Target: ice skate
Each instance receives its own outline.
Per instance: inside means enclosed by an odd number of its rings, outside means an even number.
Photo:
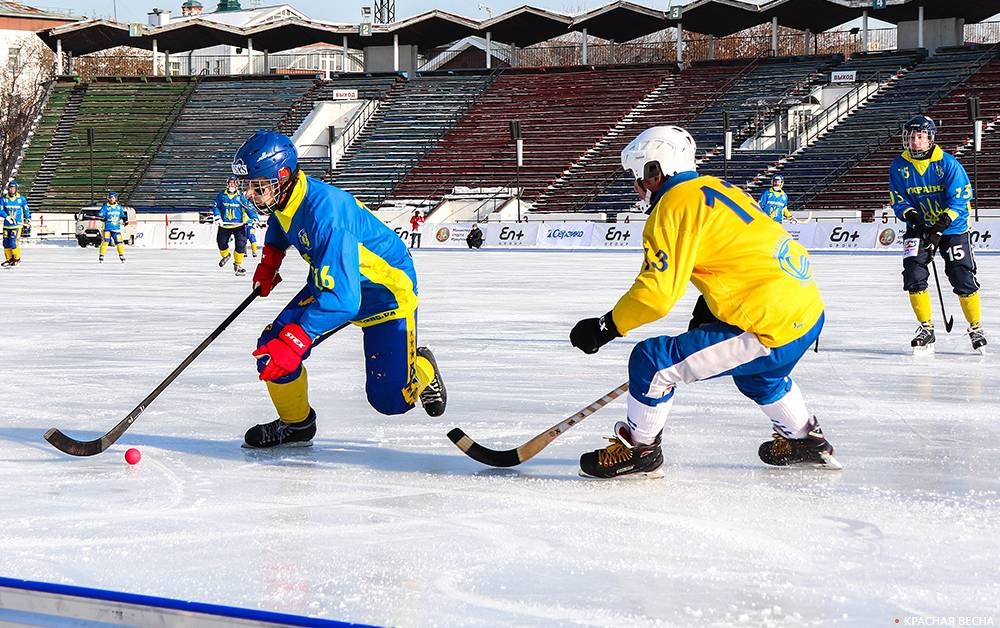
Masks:
[[[795,466],[804,465],[835,470],[843,469],[840,463],[833,457],[834,449],[826,439],[814,416],[808,434],[803,439],[789,439],[775,432],[772,436],[772,440],[761,444],[758,451],[760,459],[767,464],[775,466]]]
[[[416,354],[425,358],[429,361],[434,370],[434,378],[424,389],[420,394],[420,401],[422,406],[427,414],[432,417],[441,416],[445,411],[447,403],[447,394],[443,379],[433,354],[429,348],[425,347],[417,347]]]
[[[921,323],[917,329],[911,342],[911,346],[914,356],[930,355],[934,355],[934,349],[935,337],[933,325],[929,323]]]
[[[225,254],[220,260],[218,264],[220,268],[223,268],[231,258],[231,254]]]
[[[254,449],[258,448],[289,447],[306,447],[312,445],[312,440],[316,433],[316,415],[314,410],[310,409],[310,413],[305,420],[299,423],[291,424],[278,419],[266,424],[260,424],[250,428],[245,435],[243,447]]]
[[[234,274],[237,276],[244,276],[248,273],[247,272],[245,268],[241,266],[234,266]]]
[[[609,438],[610,445],[605,448],[585,453],[580,457],[580,476],[585,477],[603,479],[646,479],[663,478],[663,455],[661,445],[662,429],[652,444],[634,444],[630,429],[626,423],[621,421],[615,424],[615,437]]]
[[[980,325],[976,325],[971,327],[967,330],[971,341],[973,350],[977,352],[981,355],[986,355],[987,349],[986,351],[987,341],[985,335]]]
[[[119,258],[121,263],[125,263],[126,259],[124,255],[119,255]]]
[[[99,255],[99,263],[103,263],[104,259],[104,255]]]

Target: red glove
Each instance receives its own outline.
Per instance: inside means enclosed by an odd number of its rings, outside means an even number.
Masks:
[[[278,270],[285,255],[284,251],[272,245],[265,245],[262,253],[261,260],[255,271],[252,282],[254,288],[260,287],[260,296],[266,297],[281,280]]]
[[[302,357],[309,349],[313,342],[309,336],[298,324],[290,323],[284,327],[276,338],[271,339],[251,354],[255,357],[269,357],[268,362],[259,375],[259,379],[265,381],[271,381],[292,373],[301,365]]]

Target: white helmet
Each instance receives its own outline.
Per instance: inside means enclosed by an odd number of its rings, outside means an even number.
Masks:
[[[682,128],[675,126],[655,126],[642,132],[624,148],[621,154],[622,168],[632,173],[634,179],[646,179],[653,173],[646,169],[647,164],[656,163],[665,179],[679,172],[696,170],[696,143],[690,134]]]

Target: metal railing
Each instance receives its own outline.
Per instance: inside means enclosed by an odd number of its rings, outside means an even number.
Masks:
[[[338,143],[342,156],[364,129],[369,122],[378,112],[381,107],[382,101],[377,99],[367,101],[357,110],[343,130],[341,134],[330,148],[331,154],[330,170],[336,167],[336,162],[338,158],[334,156],[334,150]]]
[[[821,112],[811,117],[803,130],[793,130],[790,134],[793,138],[793,144],[789,148],[789,152],[792,153],[808,145],[822,134],[837,124],[874,94],[879,92],[888,82],[883,83],[877,76],[875,81],[868,81],[860,83],[857,87],[843,95]]]

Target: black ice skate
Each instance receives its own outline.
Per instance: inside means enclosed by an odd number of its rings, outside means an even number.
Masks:
[[[124,255],[119,255],[120,262],[125,263],[126,259]]]
[[[580,476],[602,479],[626,478],[630,479],[647,478],[662,478],[664,474],[662,468],[664,460],[661,445],[662,429],[652,444],[633,444],[631,431],[626,423],[618,422],[615,426],[616,437],[607,439],[611,442],[608,447],[583,454],[580,459]]]
[[[218,264],[220,268],[224,267],[231,257],[231,255],[230,254],[226,254],[220,259],[219,264]]]
[[[5,261],[1,264],[0,263],[0,267],[9,268],[14,266],[15,264],[14,260],[12,258]]]
[[[103,263],[104,259],[104,255],[99,255],[99,263]]]
[[[831,469],[843,468],[833,456],[834,450],[832,446],[826,439],[814,416],[806,437],[802,439],[789,439],[775,432],[772,436],[772,440],[761,444],[758,451],[760,459],[767,464],[777,466],[808,465]]]
[[[247,273],[246,269],[241,266],[234,266],[234,272],[236,276],[245,276]]]
[[[935,337],[933,325],[930,323],[921,323],[917,329],[911,343],[911,347],[914,355],[930,355],[934,353],[934,347]]]
[[[428,415],[432,417],[441,416],[445,411],[447,403],[447,394],[443,379],[433,354],[429,348],[425,347],[417,347],[416,354],[425,358],[430,362],[434,370],[434,378],[424,389],[420,394],[420,401],[423,408]]]
[[[312,439],[316,433],[316,415],[314,410],[310,409],[310,413],[305,420],[299,423],[291,424],[278,419],[266,424],[259,424],[246,431],[243,448],[301,447],[312,446]]]
[[[986,345],[988,344],[983,331],[980,325],[976,325],[969,328],[968,332],[972,345],[973,350],[978,352],[982,355],[986,355]]]

